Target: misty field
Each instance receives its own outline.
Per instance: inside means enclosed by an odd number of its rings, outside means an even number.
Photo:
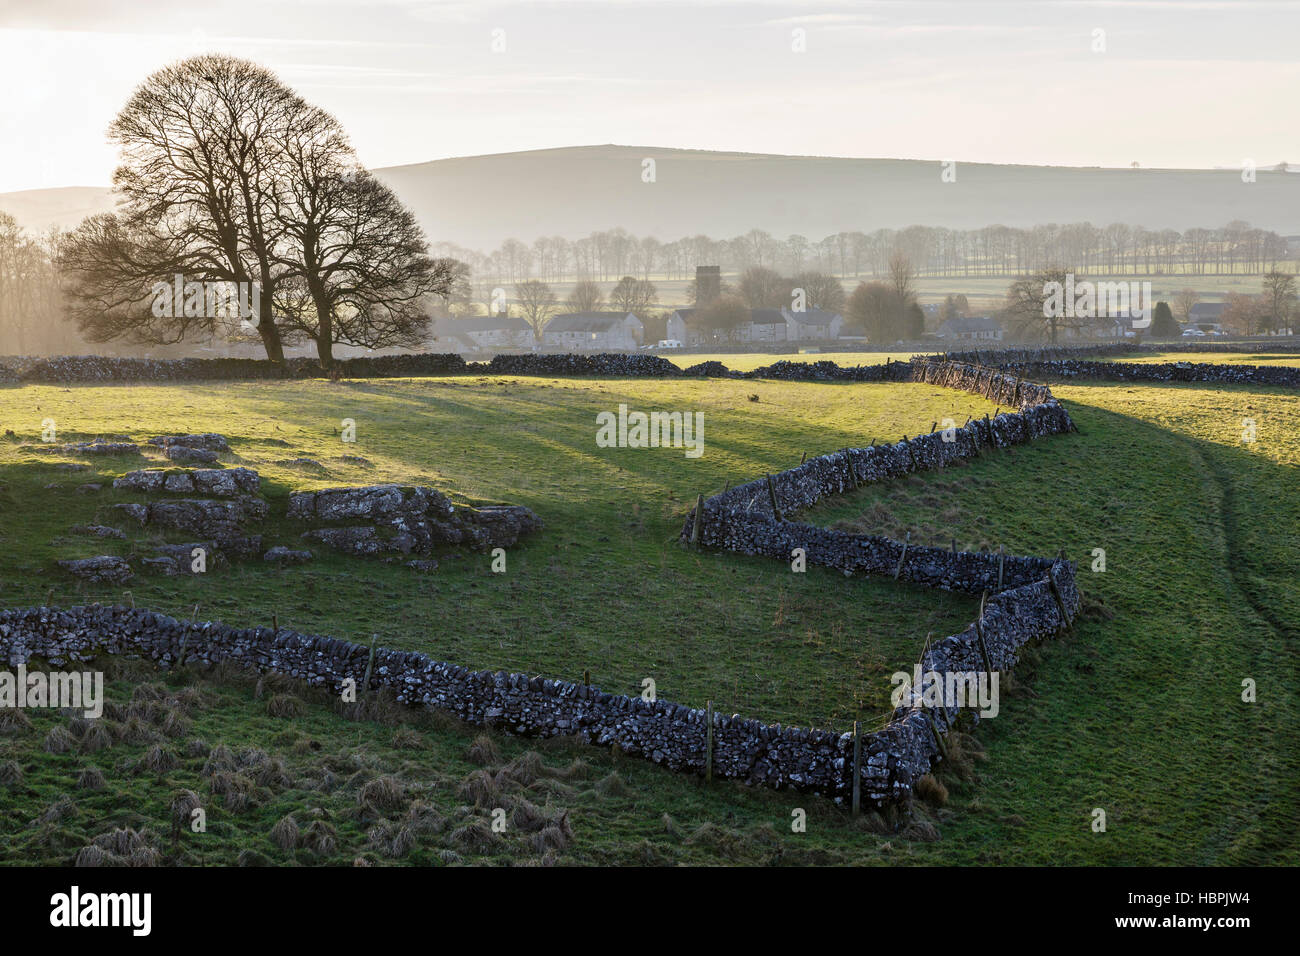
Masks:
[[[1031,654],[1004,687],[1000,714],[965,738],[915,827],[882,835],[822,798],[701,782],[595,748],[508,738],[382,703],[361,716],[291,681],[225,673],[161,673],[138,661],[105,661],[115,708],[99,735],[54,712],[0,728],[0,825],[14,837],[0,852],[3,862],[69,862],[98,835],[120,826],[150,829],[157,859],[215,863],[694,862],[803,863],[1295,863],[1300,740],[1294,649],[1300,610],[1300,503],[1296,499],[1300,397],[1280,390],[1120,385],[1058,387],[1081,431],[984,456],[968,465],[864,490],[815,509],[806,520],[942,544],[1068,556],[1079,563],[1085,612],[1069,635]],[[780,562],[683,550],[675,538],[695,497],[797,463],[802,455],[929,431],[932,422],[993,411],[984,399],[924,385],[490,378],[0,389],[8,437],[0,443],[1,572],[6,606],[123,600],[122,589],[84,588],[55,567],[56,558],[146,550],[146,532],[103,543],[68,534],[134,496],[109,488],[112,477],[157,459],[84,459],[89,470],[69,474],[39,438],[43,418],[56,420],[60,443],[100,435],[216,431],[230,437],[234,463],[258,469],[274,517],[291,490],[390,481],[437,486],[463,501],[525,503],[547,526],[509,552],[507,574],[491,574],[487,555],[444,557],[436,573],[322,552],[307,566],[272,570],[258,560],[179,579],[139,573],[129,587],[136,605],[235,624],[269,623],[420,651],[457,663],[576,679],[585,669],[603,690],[634,694],[652,676],[662,698],[790,723],[844,729],[856,718],[875,726],[888,712],[889,674],[915,659],[928,634],[947,635],[974,617],[973,599],[815,569],[796,576]],[[703,411],[705,455],[689,460],[678,450],[597,448],[596,413],[629,408]],[[172,836],[172,803],[186,789],[209,807],[209,833]],[[503,838],[486,828],[488,807],[506,805],[519,823]],[[295,544],[297,528],[276,517],[262,529],[268,543]],[[808,810],[808,833],[790,833],[790,811]],[[1242,445],[1240,419],[1257,419],[1258,441]],[[1107,809],[1108,833],[1090,831],[1093,808]],[[340,441],[342,419],[356,420],[357,444]],[[1241,703],[1244,678],[1257,682],[1259,703]],[[1106,549],[1106,571],[1090,572],[1096,548]]]

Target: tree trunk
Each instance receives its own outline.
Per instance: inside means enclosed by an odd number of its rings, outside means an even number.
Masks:
[[[319,362],[323,371],[328,372],[333,368],[332,346],[333,342],[332,331],[332,318],[327,314],[320,316],[316,340]]]
[[[261,338],[269,360],[274,363],[283,365],[285,360],[281,338],[278,328],[275,323],[272,302],[273,294],[264,285],[261,292],[261,298],[257,329]]]

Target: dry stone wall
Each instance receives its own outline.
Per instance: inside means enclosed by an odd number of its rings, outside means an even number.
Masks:
[[[1017,410],[969,422],[948,437],[938,433],[824,455],[771,478],[731,489],[710,499],[687,520],[681,536],[702,546],[787,559],[792,548],[805,547],[809,561],[853,573],[889,573],[915,584],[989,595],[971,626],[926,648],[919,662],[924,673],[995,672],[1013,667],[1020,647],[1067,628],[1080,606],[1073,565],[1064,560],[951,552],[788,522],[789,514],[866,482],[881,481],[1074,428],[1068,414],[1047,389],[1003,372],[966,363],[923,360],[857,369],[841,375],[831,363],[779,363],[781,376],[825,380],[919,381],[973,391]],[[952,727],[961,709],[926,702],[923,687],[913,687],[884,728],[861,736],[856,764],[853,734],[770,724],[737,715],[726,716],[665,701],[610,694],[591,686],[521,674],[474,671],[416,653],[379,649],[375,653],[370,686],[390,688],[401,702],[439,708],[465,720],[522,735],[568,736],[597,745],[612,745],[675,770],[739,779],[753,784],[815,792],[841,801],[850,798],[856,773],[863,801],[878,805],[908,802],[916,781],[942,759],[942,736]],[[338,691],[364,680],[369,652],[359,644],[282,629],[235,629],[216,623],[190,624],[147,610],[97,606],[65,609],[39,607],[0,612],[0,648],[13,666],[37,655],[56,665],[102,653],[141,654],[168,668],[184,662],[229,662],[283,674]],[[329,524],[377,514],[403,523],[445,516],[426,490],[379,487],[306,493],[291,502],[291,516]],[[583,361],[569,374],[601,374]],[[152,484],[156,479],[134,472],[131,481]],[[544,374],[560,374],[547,362]]]
[[[884,574],[921,586],[992,595],[981,604],[981,616],[966,629],[929,647],[920,659],[921,672],[946,685],[950,675],[986,674],[1012,668],[1022,645],[1052,636],[1070,624],[1080,608],[1074,565],[1064,560],[963,552],[916,546],[879,536],[846,533],[787,520],[790,515],[832,495],[918,471],[936,469],[991,450],[1076,430],[1067,412],[1046,388],[1000,371],[961,362],[923,360],[895,365],[901,378],[967,390],[1021,410],[969,422],[965,426],[884,445],[853,448],[807,460],[796,468],[747,483],[698,502],[682,529],[682,540],[698,546],[789,561],[802,548],[807,563],[839,569],[846,574]],[[950,730],[961,709],[976,716],[976,712],[945,700],[926,699],[924,682],[912,688],[884,728],[866,735],[862,742],[861,789],[865,799],[878,803],[909,800],[914,783],[942,759],[941,737]],[[831,762],[843,766],[842,747]]]

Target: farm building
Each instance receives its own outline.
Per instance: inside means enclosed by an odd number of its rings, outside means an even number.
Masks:
[[[965,341],[1000,341],[1003,337],[1002,325],[988,316],[975,316],[973,317],[961,317],[947,320],[940,325],[937,331],[937,336],[943,339]]]
[[[456,319],[442,319],[436,323],[434,333],[436,338],[446,340],[457,344],[466,343],[478,349],[503,348],[527,348],[533,345],[533,334],[528,324],[519,316],[491,315]]]
[[[565,313],[554,316],[543,331],[543,343],[547,348],[561,350],[625,351],[637,349],[644,335],[644,325],[632,312],[593,312]]]

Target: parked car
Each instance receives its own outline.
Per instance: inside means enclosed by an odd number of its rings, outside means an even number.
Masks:
[[[682,341],[674,339],[659,340],[655,348],[664,349],[680,349],[684,347],[684,345]]]

